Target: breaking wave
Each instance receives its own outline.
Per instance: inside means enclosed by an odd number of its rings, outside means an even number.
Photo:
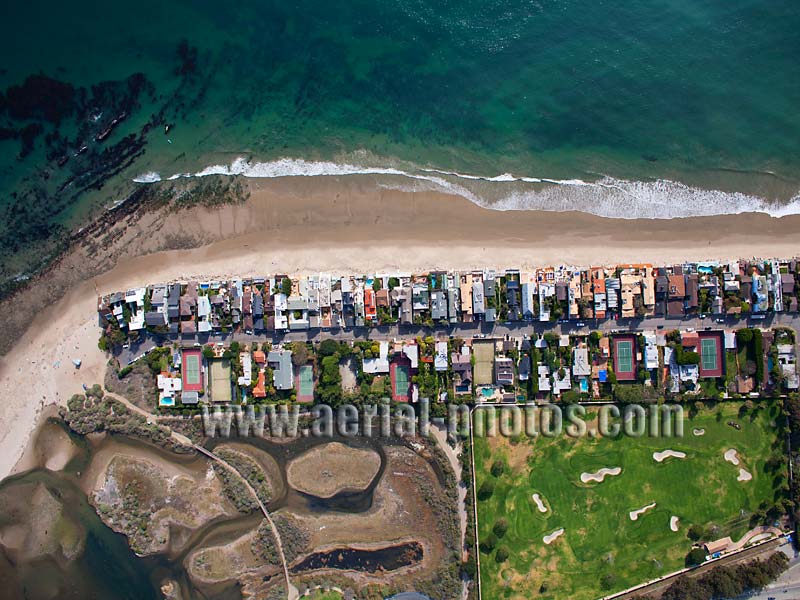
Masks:
[[[429,168],[366,166],[328,161],[310,161],[286,158],[267,162],[253,162],[244,158],[238,158],[228,165],[222,164],[212,165],[193,173],[179,173],[168,176],[166,180],[222,175],[255,178],[385,175],[390,179],[381,183],[382,187],[412,191],[438,191],[459,195],[480,206],[495,210],[578,211],[609,218],[636,219],[643,218],[664,219],[746,213],[750,212],[765,213],[775,217],[800,214],[800,192],[786,202],[773,202],[761,197],[741,193],[704,189],[669,180],[635,181],[603,177],[595,181],[572,179],[561,180],[541,177],[517,176],[507,173],[494,176],[483,176]],[[134,178],[137,183],[154,183],[162,180],[160,173],[148,172]]]

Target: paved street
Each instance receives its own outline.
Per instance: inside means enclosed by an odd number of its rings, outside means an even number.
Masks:
[[[765,319],[744,318],[740,319],[715,317],[681,319],[658,317],[597,321],[589,319],[580,321],[566,321],[554,323],[527,322],[487,323],[461,323],[446,327],[403,326],[399,325],[340,329],[295,331],[288,333],[264,333],[254,334],[238,333],[191,337],[180,336],[150,335],[138,344],[131,344],[130,349],[119,348],[113,353],[123,366],[140,356],[160,342],[167,340],[186,343],[246,342],[313,341],[318,342],[328,338],[342,341],[361,340],[387,340],[431,335],[435,337],[446,338],[451,336],[469,338],[480,335],[498,338],[507,336],[516,337],[553,332],[559,334],[585,334],[597,329],[603,332],[682,329],[727,328],[751,326],[765,328],[782,326],[800,329],[800,313],[775,313],[765,315]]]

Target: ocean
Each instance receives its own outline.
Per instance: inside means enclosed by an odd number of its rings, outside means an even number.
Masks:
[[[492,209],[574,210],[618,218],[662,218],[761,211],[777,216],[800,213],[800,3],[789,1],[670,0],[629,2],[547,0],[447,1],[400,0],[333,2],[306,0],[287,2],[243,0],[232,6],[206,0],[126,3],[30,1],[0,7],[0,91],[0,272],[24,274],[27,263],[13,258],[54,239],[148,181],[226,172],[251,177],[346,175],[354,172],[386,175],[386,186],[414,189],[445,189]]]

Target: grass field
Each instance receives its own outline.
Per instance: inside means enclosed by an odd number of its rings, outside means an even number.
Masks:
[[[493,340],[480,340],[473,343],[473,350],[475,358],[474,373],[475,385],[491,384],[493,380],[494,352],[495,345]]]
[[[491,552],[481,551],[481,578],[484,598],[544,598],[580,600],[600,597],[683,567],[691,543],[686,536],[689,525],[704,526],[710,539],[731,535],[735,541],[750,528],[753,512],[766,510],[782,499],[786,478],[785,461],[769,469],[766,464],[770,456],[780,457],[783,449],[775,422],[781,417],[777,405],[768,405],[739,417],[740,403],[722,403],[685,420],[684,438],[571,438],[564,435],[555,438],[475,439],[476,483],[492,480],[496,486],[490,498],[478,501],[480,541],[489,538],[498,519],[507,519],[508,527]],[[600,483],[581,483],[581,473],[620,466],[623,472]],[[751,481],[737,482],[739,468],[725,461],[723,455],[728,448],[737,448],[743,467],[754,475]],[[670,458],[657,464],[652,453],[668,449],[686,453],[686,459]],[[628,513],[655,502],[656,506],[632,522]],[[563,527],[564,533],[550,545],[543,544],[543,537]],[[499,459],[505,465],[502,475],[492,476],[492,464]],[[538,493],[548,512],[540,513],[532,494]],[[670,516],[680,517],[678,532],[670,530]],[[498,563],[498,549],[508,550],[508,560]],[[694,428],[706,430],[703,436],[692,435]],[[741,425],[740,431],[728,424],[729,420]]]
[[[230,402],[232,398],[231,383],[230,375],[231,371],[230,361],[227,359],[215,359],[210,362],[210,373],[211,397],[214,402]]]
[[[344,596],[339,592],[331,590],[327,591],[319,590],[315,590],[308,596],[308,600],[342,600]]]

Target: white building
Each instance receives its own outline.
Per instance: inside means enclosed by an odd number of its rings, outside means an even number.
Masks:
[[[363,372],[370,374],[384,374],[389,372],[388,351],[389,345],[388,341],[381,341],[379,344],[379,357],[367,358],[363,359]]]

